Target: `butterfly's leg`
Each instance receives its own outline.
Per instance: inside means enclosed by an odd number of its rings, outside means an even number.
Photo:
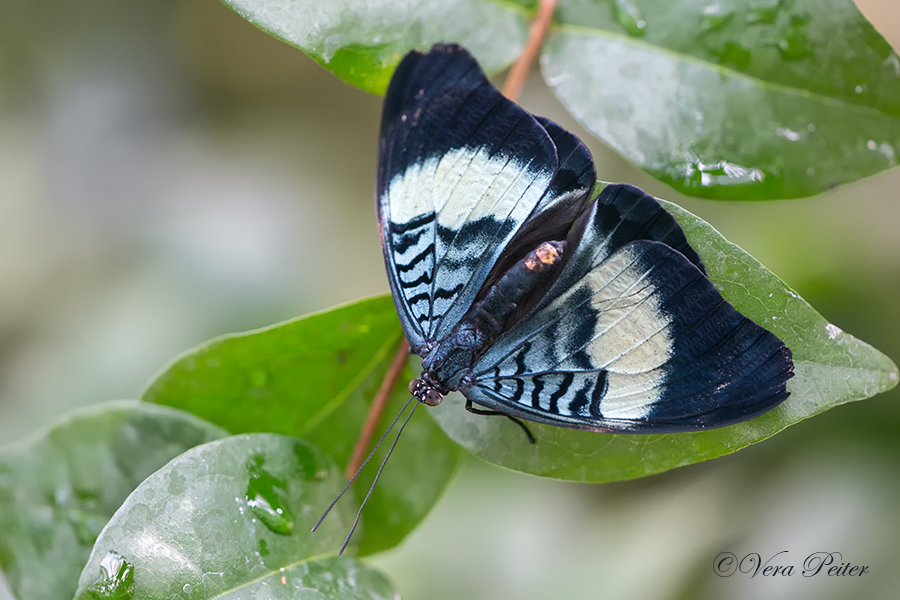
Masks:
[[[525,433],[530,444],[535,444],[536,441],[533,435],[525,424],[519,419],[501,412],[492,410],[478,409],[474,407],[472,401],[467,399],[465,405],[465,409],[472,414],[494,416],[502,416],[506,417],[519,426]]]

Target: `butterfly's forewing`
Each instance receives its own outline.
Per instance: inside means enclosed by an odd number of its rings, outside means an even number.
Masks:
[[[785,383],[793,371],[790,352],[779,339],[737,312],[720,295],[701,271],[702,263],[669,213],[636,187],[608,186],[569,235],[568,259],[556,281],[528,315],[505,332],[474,366],[472,383],[460,391],[475,402],[521,418],[579,429],[631,432],[685,431],[728,424],[765,412],[786,398]]]
[[[412,52],[398,66],[385,97],[379,153],[377,212],[389,279],[400,318],[414,352],[430,341],[443,339],[471,306],[488,277],[498,272],[497,261],[515,255],[537,235],[546,235],[545,227],[523,227],[536,214],[546,223],[559,222],[549,228],[565,232],[586,201],[593,169],[589,154],[568,146],[562,160],[567,164],[565,190],[577,188],[577,193],[563,194],[553,184],[559,163],[556,147],[547,130],[534,117],[501,95],[488,81],[474,59],[460,47],[438,45],[427,53]]]

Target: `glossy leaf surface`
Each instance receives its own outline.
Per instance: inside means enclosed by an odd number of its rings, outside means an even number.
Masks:
[[[755,419],[723,428],[694,433],[642,435],[618,435],[576,431],[528,423],[538,442],[530,446],[519,428],[507,420],[470,414],[463,409],[463,398],[455,394],[430,412],[450,436],[480,458],[507,468],[560,479],[600,482],[637,478],[728,454],[771,436],[790,425],[844,403],[869,397],[897,385],[898,369],[885,355],[829,323],[798,295],[743,250],[723,238],[712,226],[676,205],[663,201],[664,207],[676,216],[692,246],[698,251],[716,288],[742,313],[779,336],[793,352],[795,375],[786,386],[792,395],[781,406]]]
[[[233,433],[270,432],[292,435],[311,441],[343,465],[347,463],[373,398],[402,335],[392,301],[384,297],[366,300],[257,331],[213,340],[176,359],[147,389],[143,399],[181,408],[224,427]],[[360,553],[372,553],[396,545],[430,510],[453,475],[462,450],[445,436],[432,420],[420,413],[409,423],[364,512],[366,527],[360,543]],[[394,391],[375,438],[376,441],[409,397],[405,385],[413,375],[406,371]],[[360,499],[371,485],[379,459],[385,455],[383,447],[353,485]]]
[[[571,112],[592,132],[632,162],[685,194],[715,199],[765,199],[805,197],[895,166],[900,152],[900,57],[861,15],[852,0],[618,0],[614,2],[563,0],[556,14],[556,26],[545,44],[542,59],[543,77]]]
[[[482,0],[372,0],[365,2],[344,0],[222,0],[230,7],[258,27],[299,48],[344,81],[368,91],[380,94],[384,92],[394,67],[405,54],[415,48],[426,49],[439,42],[455,42],[463,45],[476,55],[486,72],[495,72],[512,63],[523,49],[526,40],[530,11],[523,6],[529,3]]]
[[[359,599],[398,597],[391,583],[377,571],[353,559],[335,556],[356,512],[351,504],[340,505],[314,534],[309,529],[343,486],[344,480],[337,466],[321,451],[298,439],[268,434],[253,434],[233,437],[204,445],[182,454],[144,481],[129,497],[101,533],[80,578],[75,598],[89,600],[120,598],[166,599],[175,597],[190,599],[227,598],[314,598]]]
[[[71,597],[82,569],[98,534],[126,498],[146,477],[189,448],[224,436],[228,433],[185,412],[133,401],[121,401],[102,404],[75,412],[59,424],[31,439],[0,451],[0,566],[19,600],[54,600]]]

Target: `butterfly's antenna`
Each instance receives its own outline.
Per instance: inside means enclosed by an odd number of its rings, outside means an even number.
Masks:
[[[419,404],[417,402],[399,429],[394,441],[389,449],[385,458],[375,476],[374,480],[362,502],[353,525],[350,530],[338,554],[341,555],[348,544],[354,532],[358,525],[361,515],[363,509],[373,491],[376,484],[401,435],[404,428],[411,418]],[[404,405],[404,410],[407,408]]]
[[[320,525],[351,485],[365,466],[373,456],[391,430],[395,425],[410,403],[417,399],[414,397],[407,402],[375,445],[365,460],[350,479],[342,490],[325,511],[312,528],[311,531],[315,532]]]

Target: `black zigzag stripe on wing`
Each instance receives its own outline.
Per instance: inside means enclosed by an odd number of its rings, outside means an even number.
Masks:
[[[573,286],[562,290],[554,286],[555,297],[503,335],[476,365],[463,393],[477,403],[521,418],[579,429],[638,433],[687,431],[734,423],[769,410],[786,398],[785,383],[793,373],[790,352],[779,339],[732,309],[704,275],[682,255],[660,242],[640,241],[626,245],[582,274]]]
[[[377,213],[389,280],[402,323],[414,352],[431,342],[445,337],[474,301],[488,275],[512,239],[540,203],[557,172],[557,151],[546,130],[528,113],[504,97],[488,81],[474,59],[459,46],[439,45],[427,53],[411,53],[398,66],[385,98],[379,154]]]

